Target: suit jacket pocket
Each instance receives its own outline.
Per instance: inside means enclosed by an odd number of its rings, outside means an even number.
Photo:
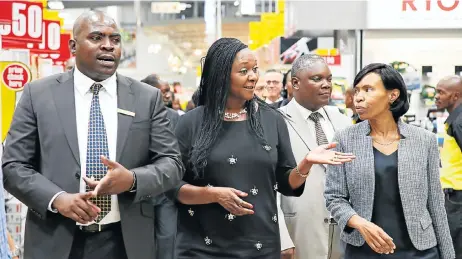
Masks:
[[[428,212],[426,212],[422,218],[420,220],[421,226],[423,230],[426,230],[431,224],[432,226],[432,220]]]
[[[141,215],[143,216],[151,218],[154,218],[154,204],[153,206],[152,202],[142,202],[140,203]]]
[[[134,129],[146,129],[151,127],[151,121],[149,118],[148,120],[138,121],[135,122],[135,120],[132,124],[131,127],[132,131]]]

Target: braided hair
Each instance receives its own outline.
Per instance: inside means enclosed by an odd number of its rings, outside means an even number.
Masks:
[[[221,132],[228,94],[231,88],[231,81],[230,77],[233,63],[238,52],[249,47],[237,39],[231,38],[221,38],[211,45],[208,51],[203,64],[203,70],[198,90],[198,106],[203,106],[204,109],[200,131],[192,147],[190,158],[191,165],[196,177],[203,177],[208,158],[211,150]],[[258,108],[266,105],[262,101],[255,97],[245,103],[248,117],[247,121],[258,140],[265,146],[267,142],[264,138],[263,129],[260,119],[260,112],[258,112]]]

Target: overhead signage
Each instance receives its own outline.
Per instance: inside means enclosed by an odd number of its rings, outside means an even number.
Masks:
[[[368,0],[367,5],[367,29],[445,29],[462,28],[462,5],[459,0]]]

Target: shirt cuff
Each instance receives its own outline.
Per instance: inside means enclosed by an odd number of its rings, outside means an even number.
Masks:
[[[48,208],[48,210],[54,213],[58,213],[58,210],[52,208],[52,205],[54,201],[60,194],[65,193],[65,191],[60,191],[62,192],[59,192],[53,196],[49,203]]]

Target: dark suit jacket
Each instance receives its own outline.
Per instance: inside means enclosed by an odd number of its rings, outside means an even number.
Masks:
[[[41,259],[45,258],[68,259],[76,226],[75,222],[59,214],[55,214],[47,210],[51,198],[59,191],[79,193],[80,164],[77,134],[73,77],[73,71],[44,78],[26,85],[24,92],[17,106],[6,142],[3,158],[4,188],[30,208],[26,219],[25,242],[25,259]],[[154,238],[154,209],[151,202],[152,198],[175,186],[182,177],[184,173],[177,142],[168,124],[166,117],[167,111],[163,103],[161,93],[158,89],[117,74],[118,108],[136,113],[134,117],[118,113],[118,128],[116,161],[134,172],[137,178],[137,191],[133,193],[121,193],[118,197],[122,229],[128,259],[151,259],[155,257]]]
[[[173,132],[175,128],[180,116],[177,111],[176,111],[172,109],[167,107],[167,118],[169,119],[170,123],[170,128]]]

